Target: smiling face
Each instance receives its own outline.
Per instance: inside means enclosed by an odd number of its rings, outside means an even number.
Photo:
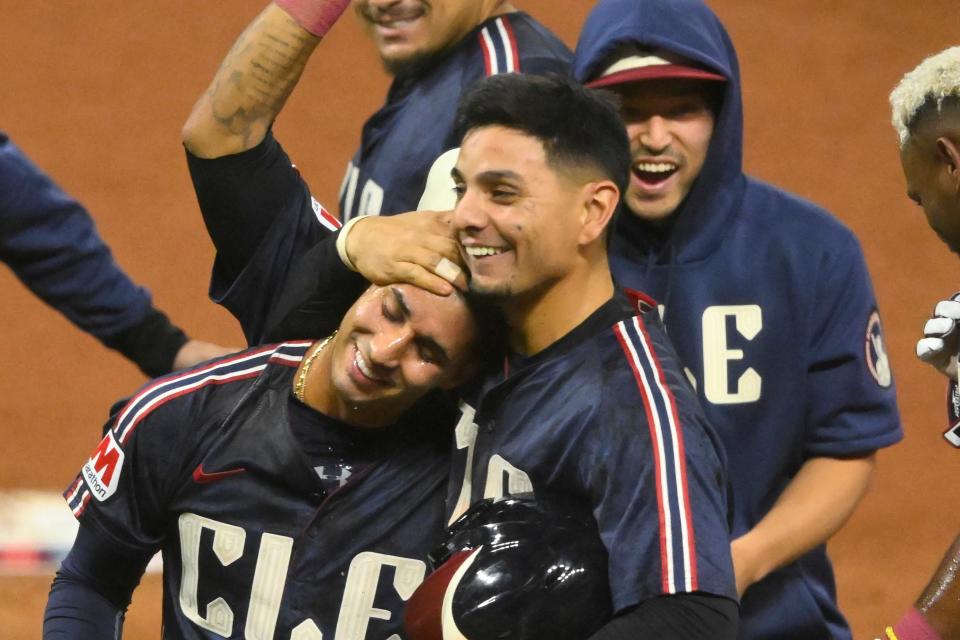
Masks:
[[[346,421],[376,426],[392,423],[399,415],[434,388],[448,388],[463,382],[470,373],[478,331],[472,314],[462,296],[455,294],[444,297],[435,295],[411,285],[397,284],[384,287],[372,286],[348,311],[332,344],[330,379],[341,415]]]
[[[394,74],[399,74],[458,42],[482,22],[497,13],[504,0],[354,0],[354,5],[366,31],[372,39],[387,70]]]
[[[558,171],[549,164],[543,144],[535,137],[501,126],[486,126],[471,131],[464,137],[458,161],[453,173],[459,200],[454,212],[454,224],[461,246],[461,252],[471,275],[470,287],[476,294],[503,299],[521,300],[536,294],[562,278],[571,270],[577,258],[582,226],[582,184],[563,171]]]
[[[717,82],[660,79],[630,83],[613,87],[622,97],[621,113],[630,139],[632,158],[631,177],[625,200],[628,207],[636,215],[648,221],[662,220],[673,214],[690,191],[705,162],[714,128],[714,115],[711,105],[711,90],[717,90]]]
[[[901,163],[907,183],[908,197],[922,207],[929,225],[954,253],[960,254],[960,158],[960,149],[947,137],[934,138],[921,132],[912,136],[901,149]]]

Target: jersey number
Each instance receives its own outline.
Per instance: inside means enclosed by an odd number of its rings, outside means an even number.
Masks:
[[[201,533],[204,528],[213,531],[213,551],[222,566],[228,566],[242,557],[247,532],[240,527],[185,512],[179,519],[182,571],[179,601],[184,614],[197,626],[226,637],[233,634],[234,612],[222,596],[206,603],[206,616],[200,616],[198,599],[199,567]],[[407,600],[426,575],[426,565],[419,560],[364,551],[354,557],[350,564],[335,633],[335,640],[364,640],[370,618],[389,620],[392,612],[374,606],[374,599],[383,566],[395,566],[393,587],[403,600]],[[294,540],[290,537],[267,533],[262,533],[247,612],[244,637],[250,640],[273,640]],[[322,640],[323,635],[315,623],[308,618],[292,630],[290,640]],[[400,640],[395,634],[387,640]]]
[[[475,409],[464,402],[460,402],[461,417],[455,430],[456,447],[460,450],[465,450],[464,476],[457,502],[450,520],[450,524],[464,513],[471,504],[472,486],[472,475],[475,445],[479,427],[474,421]],[[513,465],[499,454],[495,454],[488,460],[483,498],[498,498],[512,494],[532,492],[533,486],[528,474]]]
[[[339,196],[341,203],[341,215],[344,221],[354,217],[369,215],[379,215],[382,209],[384,194],[384,189],[372,179],[368,179],[363,186],[355,213],[354,205],[359,178],[359,170],[351,161],[348,166],[340,188]]]

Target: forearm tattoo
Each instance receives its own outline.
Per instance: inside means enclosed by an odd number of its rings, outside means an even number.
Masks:
[[[246,145],[257,137],[262,137],[285,103],[296,84],[318,40],[287,16],[268,18],[265,11],[244,31],[226,56],[208,91],[213,118],[231,135],[240,136]]]

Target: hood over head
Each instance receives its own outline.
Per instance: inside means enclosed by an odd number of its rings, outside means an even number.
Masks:
[[[719,243],[730,216],[735,215],[746,183],[742,171],[742,138],[743,122],[739,67],[733,45],[721,22],[708,6],[699,0],[600,0],[591,12],[581,32],[573,63],[573,74],[578,81],[587,83],[600,77],[614,61],[611,57],[618,49],[631,44],[652,52],[664,52],[690,61],[692,66],[721,75],[727,80],[706,159],[697,180],[670,220],[672,226],[666,241],[673,260],[687,262],[705,258]],[[623,210],[618,223],[618,231],[627,236],[643,236],[644,244],[662,234],[650,229],[651,225]]]

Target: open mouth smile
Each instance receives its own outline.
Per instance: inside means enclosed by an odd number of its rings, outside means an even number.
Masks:
[[[367,13],[368,20],[379,29],[385,31],[398,31],[410,26],[425,15],[425,11],[420,10],[408,11],[376,15],[378,14]]]
[[[652,188],[660,186],[678,172],[679,166],[676,162],[670,161],[643,161],[632,164],[632,173],[643,186]]]
[[[353,362],[356,368],[365,380],[373,384],[381,386],[385,386],[389,384],[389,380],[378,376],[363,356],[359,348],[355,348],[355,354]]]
[[[467,255],[471,257],[484,257],[498,255],[503,253],[507,250],[505,248],[488,246],[465,246],[464,250]]]

